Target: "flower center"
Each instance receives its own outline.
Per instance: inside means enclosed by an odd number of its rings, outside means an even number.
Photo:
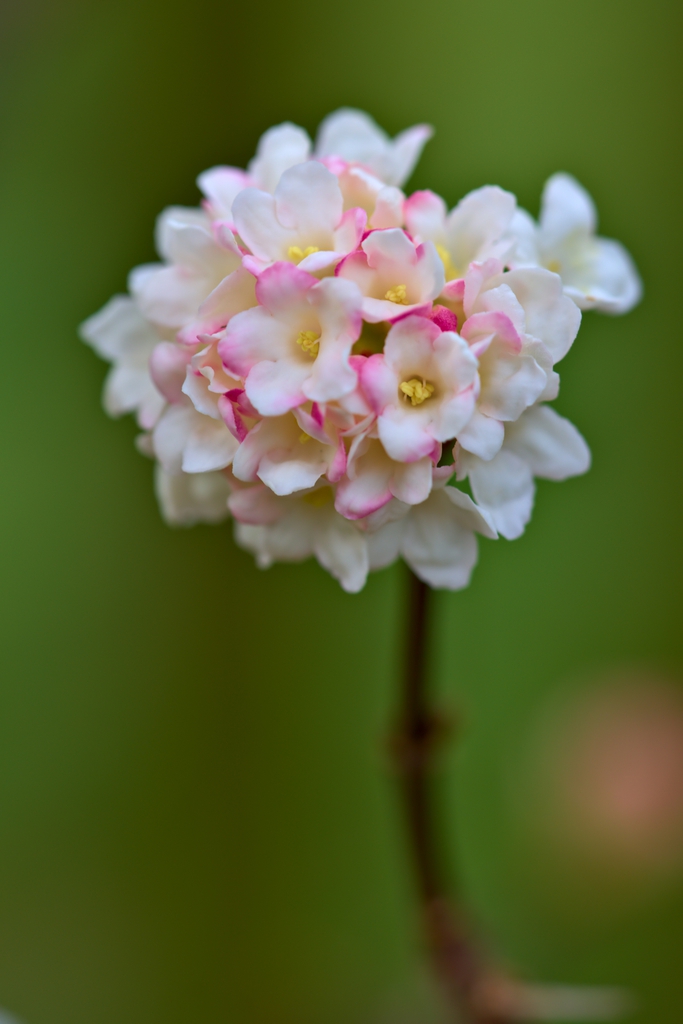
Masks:
[[[298,336],[296,342],[301,348],[303,352],[314,358],[319,354],[319,341],[320,335],[313,331],[301,331]]]
[[[405,381],[400,384],[399,388],[407,400],[410,400],[412,406],[414,407],[421,404],[433,395],[435,388],[432,384],[417,378],[412,378],[409,380]]]
[[[316,508],[321,507],[331,502],[334,496],[331,487],[322,487],[317,490],[304,495],[302,497],[304,501]]]
[[[384,297],[387,300],[399,304],[406,305],[408,304],[407,295],[407,286],[404,284],[399,284],[389,289],[388,289]]]
[[[437,252],[443,263],[447,282],[461,276],[458,270],[454,265],[450,254],[446,247],[440,244],[436,244]]]
[[[308,256],[319,251],[319,247],[315,246],[309,246],[304,249],[298,246],[290,246],[288,249],[288,259],[293,262],[298,263]]]

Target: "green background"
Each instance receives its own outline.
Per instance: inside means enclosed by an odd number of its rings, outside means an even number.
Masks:
[[[446,706],[465,710],[465,736],[449,767],[445,800],[469,899],[495,947],[526,976],[552,981],[626,983],[639,992],[641,1024],[681,1024],[683,899],[677,882],[607,910],[579,871],[573,879],[581,912],[551,897],[567,878],[514,824],[505,793],[544,697],[573,676],[636,663],[675,673],[681,671],[681,285],[681,16],[674,2],[394,0],[244,4],[206,0],[65,0],[4,8],[1,18],[0,292],[3,357],[0,379],[2,522],[2,640],[0,702],[0,1003],[28,1024],[372,1024],[424,1024],[428,1019],[408,876],[383,741],[392,708],[405,575],[399,566],[373,576],[360,596],[347,596],[314,563],[259,572],[233,544],[229,525],[172,531],[161,523],[152,493],[150,464],[133,448],[134,423],[108,421],[98,404],[105,367],[76,338],[76,325],[124,286],[129,267],[153,258],[152,225],[163,205],[198,202],[194,176],[214,163],[246,164],[263,129],[289,118],[310,130],[340,104],[364,107],[392,133],[421,120],[437,128],[410,185],[435,188],[452,203],[469,189],[492,181],[512,190],[534,214],[545,177],[559,168],[575,173],[597,199],[603,234],[620,238],[633,253],[646,283],[646,300],[625,320],[586,314],[578,342],[563,364],[559,410],[578,424],[594,451],[592,473],[561,485],[541,483],[533,521],[522,540],[485,542],[470,590],[438,598],[435,668]]]

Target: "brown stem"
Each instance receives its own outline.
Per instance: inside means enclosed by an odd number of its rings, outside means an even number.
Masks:
[[[489,967],[468,935],[464,913],[447,898],[439,857],[432,789],[430,783],[432,754],[443,727],[430,705],[427,681],[427,660],[430,588],[411,573],[409,611],[406,627],[406,648],[402,703],[395,745],[396,761],[400,776],[404,812],[427,941],[435,972],[443,988],[454,1019],[472,1024],[503,1024],[519,1018],[488,1006],[487,994],[505,981]]]

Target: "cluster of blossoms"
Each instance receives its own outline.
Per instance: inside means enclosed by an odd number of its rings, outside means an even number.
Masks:
[[[176,526],[234,516],[237,542],[255,554],[260,566],[313,556],[351,593],[362,589],[368,573],[401,557],[432,587],[457,589],[466,585],[477,557],[477,536],[517,538],[531,516],[535,476],[560,480],[587,470],[590,452],[576,428],[547,405],[559,393],[556,366],[575,340],[583,308],[623,314],[640,299],[640,280],[626,251],[616,242],[596,237],[595,207],[574,179],[558,173],[546,185],[539,224],[520,208],[511,193],[490,185],[466,195],[451,212],[435,192],[401,192],[431,131],[419,125],[390,140],[364,113],[342,109],[322,122],[314,149],[304,130],[288,123],[266,131],[247,171],[219,166],[199,175],[202,208],[169,207],[159,218],[155,240],[162,263],[137,267],[130,276],[130,296],[117,296],[81,327],[82,337],[114,365],[105,384],[104,405],[110,415],[137,412],[140,450],[156,459],[156,490],[165,519]]]

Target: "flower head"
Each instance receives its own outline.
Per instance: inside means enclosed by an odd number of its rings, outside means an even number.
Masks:
[[[117,296],[81,326],[82,337],[113,366],[105,383],[104,405],[111,416],[134,411],[142,431],[137,446],[156,460],[156,491],[165,520],[175,526],[234,517],[236,542],[254,553],[260,566],[314,556],[351,593],[363,588],[367,574],[402,557],[430,586],[457,589],[467,584],[477,558],[477,536],[515,538],[525,530],[534,502],[534,476],[558,480],[587,471],[591,454],[578,431],[547,404],[558,395],[557,365],[575,340],[583,308],[623,313],[638,301],[641,286],[632,261],[620,244],[595,236],[596,212],[586,192],[568,175],[555,175],[546,185],[539,224],[518,207],[514,195],[491,185],[468,194],[449,212],[443,199],[429,190],[406,196],[402,190],[432,129],[420,124],[391,139],[363,112],[343,108],[323,121],[314,146],[305,130],[287,122],[265,132],[247,169],[217,166],[199,175],[200,208],[171,207],[158,218],[156,240],[161,262],[133,270],[129,296]]]

